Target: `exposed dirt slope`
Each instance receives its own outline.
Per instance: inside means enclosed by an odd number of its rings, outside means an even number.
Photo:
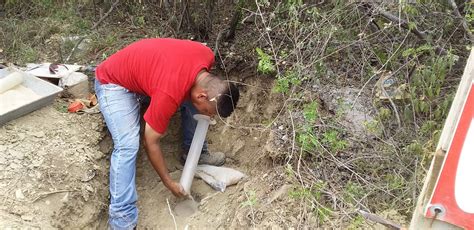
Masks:
[[[0,149],[3,155],[0,161],[2,176],[0,183],[1,216],[0,227],[83,228],[105,228],[107,219],[108,191],[108,164],[112,143],[104,129],[104,125],[100,114],[88,115],[63,113],[66,102],[58,100],[55,104],[10,122],[0,128]],[[198,212],[188,217],[180,217],[173,211],[177,201],[163,185],[148,160],[144,150],[139,153],[137,164],[137,188],[139,195],[138,207],[140,211],[139,228],[174,229],[174,223],[170,211],[176,218],[177,227],[182,228],[188,226],[192,228],[235,228],[251,226],[284,226],[284,220],[278,216],[289,217],[285,213],[293,209],[289,206],[277,209],[275,199],[287,199],[288,185],[284,186],[285,181],[282,168],[274,168],[268,155],[271,126],[265,126],[271,123],[278,111],[277,103],[262,103],[274,97],[267,91],[272,82],[264,78],[247,82],[248,86],[242,88],[241,105],[232,117],[211,127],[208,136],[211,151],[224,151],[228,158],[225,166],[240,170],[249,176],[236,186],[229,187],[224,193],[215,191],[200,179],[195,179],[192,188],[193,195],[200,202]],[[182,167],[177,160],[181,139],[179,113],[173,119],[168,133],[162,143],[168,165],[173,177],[178,180],[180,176]]]

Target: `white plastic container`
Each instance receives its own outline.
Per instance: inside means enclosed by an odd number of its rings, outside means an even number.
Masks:
[[[21,85],[32,90],[36,94],[40,96],[40,98],[33,100],[25,105],[0,115],[0,126],[7,122],[39,109],[52,103],[56,97],[63,89],[57,86],[30,74],[21,73],[23,74]],[[7,69],[0,69],[0,79],[4,79],[9,74],[16,71],[11,69],[5,68]],[[14,85],[18,82],[18,78],[16,76],[14,82],[13,80]],[[2,107],[2,101],[0,98],[0,107]],[[11,81],[10,84],[5,84],[11,86],[12,86]]]

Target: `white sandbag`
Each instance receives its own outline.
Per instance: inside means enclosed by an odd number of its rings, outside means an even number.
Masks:
[[[65,77],[60,78],[59,83],[58,85],[63,88],[68,87],[70,87],[79,84],[80,82],[87,81],[88,77],[84,74],[79,72],[73,72],[69,74],[64,76]]]
[[[5,92],[19,85],[23,82],[23,74],[19,72],[13,72],[2,78],[0,78],[0,94]]]
[[[236,183],[246,176],[243,173],[234,169],[225,167],[220,167],[209,165],[198,165],[196,169],[196,177],[200,178],[216,190],[223,192],[225,191],[226,187],[236,184]]]

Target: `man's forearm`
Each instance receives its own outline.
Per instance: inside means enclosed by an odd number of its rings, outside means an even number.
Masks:
[[[150,143],[146,142],[145,144],[149,160],[151,161],[153,167],[160,177],[163,183],[164,183],[166,187],[172,180],[169,174],[167,166],[160,147],[159,143]]]

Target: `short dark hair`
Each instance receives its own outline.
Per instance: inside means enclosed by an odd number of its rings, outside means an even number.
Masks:
[[[239,90],[235,84],[230,82],[225,81],[226,85],[225,89],[217,99],[217,109],[218,115],[225,118],[230,116],[236,107],[240,96]]]

